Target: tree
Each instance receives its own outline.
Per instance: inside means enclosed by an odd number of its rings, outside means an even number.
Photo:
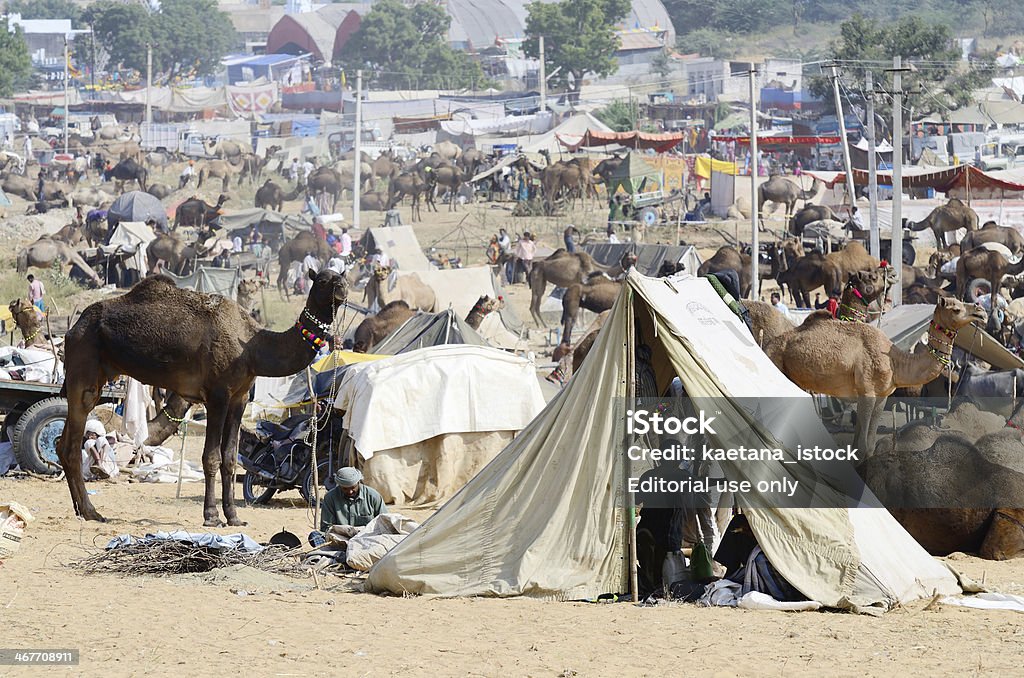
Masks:
[[[610,127],[617,132],[629,131],[634,129],[636,121],[638,117],[638,108],[635,102],[618,100],[611,103],[605,107],[597,110],[593,113],[599,120]]]
[[[13,32],[9,31],[9,25],[5,19],[0,32],[0,96],[8,97],[23,83],[30,77],[32,67],[27,45],[20,26]]]
[[[630,12],[630,0],[564,0],[554,4],[533,2],[527,6],[525,54],[535,58],[539,57],[539,36],[544,36],[547,73],[556,73],[551,80],[553,84],[567,87],[574,98],[578,96],[585,76],[590,73],[604,78],[618,70],[614,54],[619,49],[620,39],[614,27]]]
[[[82,15],[82,8],[69,0],[9,0],[6,4],[6,12],[20,14],[23,19],[70,19],[73,27],[77,27]]]
[[[153,67],[155,73],[164,73],[169,78],[193,71],[198,75],[211,74],[219,68],[220,61],[235,42],[235,32],[228,16],[219,10],[214,0],[163,0],[157,12],[137,4],[124,4],[115,0],[99,0],[84,11],[83,20],[93,28],[97,51],[102,47],[109,55],[112,62],[144,73],[147,65],[147,45],[153,44]],[[84,40],[76,49],[76,56],[91,63],[91,40]]]
[[[446,42],[451,19],[442,6],[426,3],[418,3],[410,7],[397,0],[380,0],[363,18],[359,28],[344,45],[338,58],[347,70],[363,69],[370,72],[373,82],[379,87],[410,88],[463,88],[483,84],[484,78],[480,65],[463,53],[452,49]]]

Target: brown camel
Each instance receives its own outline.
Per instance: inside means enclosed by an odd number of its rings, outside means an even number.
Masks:
[[[980,229],[968,232],[960,243],[960,250],[964,252],[974,249],[985,243],[997,243],[1006,247],[1015,258],[1024,254],[1024,237],[1015,228],[998,226],[995,221],[987,221]]]
[[[420,203],[421,197],[429,187],[418,172],[404,172],[390,179],[388,190],[388,209],[392,209],[408,195],[412,197],[412,206],[411,217],[413,221],[421,220]],[[436,212],[436,204],[434,208]]]
[[[18,252],[16,260],[17,273],[26,273],[29,267],[44,269],[49,269],[58,261],[71,267],[78,266],[93,282],[98,287],[103,284],[101,278],[73,247],[64,242],[55,240],[48,236],[44,236]]]
[[[896,348],[882,331],[870,324],[845,322],[814,314],[795,330],[777,337],[764,348],[765,352],[788,378],[806,391],[857,400],[857,426],[853,446],[870,453],[873,448],[878,422],[887,397],[898,387],[922,385],[934,379],[949,365],[953,339],[959,329],[973,322],[985,323],[986,316],[982,308],[944,297],[937,303],[928,335],[928,344],[911,354]]]
[[[259,307],[261,299],[259,294],[261,290],[267,283],[266,279],[261,278],[259,279],[243,279],[239,281],[236,293],[236,303],[251,317],[262,325],[262,319]]]
[[[279,265],[279,274],[277,282],[278,290],[288,297],[287,280],[288,272],[293,262],[303,262],[307,252],[311,252],[322,264],[329,260],[333,252],[326,242],[309,231],[302,231],[282,245],[278,253]]]
[[[22,343],[25,347],[34,346],[48,346],[44,332],[38,309],[26,300],[17,299],[9,303],[8,309],[22,335]]]
[[[504,306],[504,301],[502,297],[494,299],[487,295],[481,295],[470,310],[465,319],[466,323],[475,330],[479,329],[481,324],[486,316]]]
[[[375,315],[365,318],[356,329],[353,338],[355,352],[366,353],[379,343],[391,333],[416,314],[406,301],[400,299],[391,302],[386,305]]]
[[[1019,408],[1005,425],[999,416],[994,429],[979,431],[973,430],[983,417],[972,403],[961,403],[944,419],[942,429],[915,422],[880,440],[876,450],[858,469],[867,484],[901,524],[932,555],[944,556],[956,551],[975,552],[985,559],[1002,560],[1024,556],[1024,473],[1024,447],[1020,438],[1024,419]],[[963,417],[970,419],[967,426],[957,425],[956,420]]]
[[[167,234],[161,233],[146,247],[147,263],[151,272],[156,272],[160,261],[164,262],[167,269],[179,275],[184,275],[190,268],[190,264],[201,255],[195,245],[188,244],[178,235],[174,233]]]
[[[831,208],[826,205],[807,205],[795,213],[791,218],[789,224],[789,232],[793,235],[798,237],[802,235],[806,226],[812,223],[823,220],[836,221],[840,221]]]
[[[365,292],[366,305],[372,308],[376,306],[382,308],[395,300],[404,300],[411,309],[433,313],[436,302],[436,296],[434,290],[414,273],[403,274],[386,266],[374,265],[373,272],[366,285]]]
[[[972,279],[981,279],[989,281],[990,286],[994,293],[998,293],[1005,275],[1017,275],[1024,272],[1024,256],[1018,262],[1013,264],[1001,253],[982,246],[963,253],[957,261],[956,270],[957,298],[965,299]]]
[[[543,260],[535,261],[529,279],[532,295],[530,309],[532,317],[539,327],[547,327],[540,313],[540,308],[547,284],[551,283],[557,287],[568,287],[574,284],[581,284],[595,271],[602,272],[614,277],[620,273],[597,263],[587,252],[570,253],[561,247]]]
[[[68,415],[58,455],[66,476],[76,513],[87,520],[102,520],[86,492],[81,471],[81,445],[87,416],[98,401],[104,384],[119,375],[129,375],[144,383],[169,389],[188,401],[206,403],[207,429],[203,455],[205,481],[204,526],[221,526],[216,504],[216,475],[220,470],[223,514],[231,526],[244,525],[233,502],[238,431],[251,386],[257,376],[288,376],[302,370],[313,360],[321,346],[330,341],[329,331],[337,308],[346,301],[348,288],[344,278],[327,269],[318,273],[307,272],[313,284],[304,309],[294,327],[279,333],[261,329],[235,303],[223,297],[179,289],[165,276],[148,277],[123,296],[89,305],[66,336],[66,377],[62,392],[68,402]]]
[[[221,214],[224,203],[231,199],[226,195],[221,193],[215,205],[210,205],[195,195],[178,205],[175,211],[174,230],[181,226],[190,226],[198,228],[203,228],[211,221]]]
[[[818,252],[813,252],[797,259],[788,269],[781,272],[776,279],[781,287],[788,286],[791,296],[800,307],[811,308],[810,293],[822,286],[827,294],[840,293],[843,284],[848,281],[851,274],[858,271],[869,271],[877,269],[880,262],[869,254],[860,242],[850,241],[843,250],[824,255]]]
[[[165,401],[159,406],[159,410],[154,418],[147,422],[149,434],[144,443],[148,446],[157,446],[161,445],[178,430],[180,423],[191,405],[177,394],[169,393]]]
[[[754,300],[743,300],[739,302],[747,309],[751,322],[752,333],[759,346],[765,346],[774,338],[794,329],[795,325],[770,303]]]
[[[585,282],[581,284],[575,284],[568,286],[562,299],[562,306],[563,310],[561,320],[563,327],[561,342],[571,342],[572,332],[578,315],[581,308],[597,313],[603,312],[611,309],[621,290],[621,282],[610,280],[604,273],[595,273]]]
[[[294,200],[300,196],[301,192],[298,187],[289,193],[286,193],[281,186],[269,179],[255,192],[254,203],[256,208],[268,208],[281,212],[284,202]]]
[[[571,365],[573,374],[579,370],[590,351],[611,311],[606,311],[599,314],[588,330],[584,337],[578,342],[571,355]]]
[[[222,179],[222,192],[226,193],[229,188],[230,181],[239,173],[241,168],[226,160],[213,160],[203,164],[199,171],[198,176],[197,188],[201,188],[204,181],[207,177],[212,178],[216,177]]]
[[[904,219],[903,227],[912,231],[921,231],[927,229],[931,229],[934,235],[937,248],[941,249],[946,245],[944,233],[955,232],[961,228],[966,229],[969,233],[978,229],[978,217],[975,211],[958,199],[952,198],[944,205],[934,208],[924,220],[918,222],[914,222]]]
[[[741,297],[747,297],[751,289],[751,259],[749,255],[743,254],[731,246],[722,246],[713,256],[701,264],[698,270],[698,277],[727,270],[733,270],[738,274],[740,282],[740,291]]]
[[[82,242],[87,240],[87,235],[83,226],[76,223],[69,223],[53,234],[51,238],[65,243],[73,247],[79,246]]]
[[[797,202],[801,200],[806,201],[812,199],[818,193],[821,183],[815,178],[810,189],[804,190],[799,186],[791,181],[775,174],[766,182],[758,186],[758,201],[759,211],[763,208],[765,202],[771,202],[785,205],[787,218],[794,213]]]

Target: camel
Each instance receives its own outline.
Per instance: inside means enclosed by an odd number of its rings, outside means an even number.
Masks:
[[[532,295],[530,310],[532,316],[539,327],[548,327],[540,314],[540,307],[546,287],[549,282],[558,287],[568,287],[574,284],[581,284],[595,271],[602,272],[611,275],[613,270],[599,264],[586,252],[569,253],[564,249],[560,248],[543,260],[535,261],[529,279]]]
[[[117,182],[118,190],[123,193],[125,182],[134,181],[137,183],[141,191],[146,191],[148,173],[146,169],[131,158],[123,159],[109,171],[109,177],[112,178]]]
[[[770,303],[754,300],[745,299],[740,302],[748,311],[751,322],[752,333],[759,346],[765,346],[773,339],[794,329],[795,325]]]
[[[1006,247],[1014,258],[1020,257],[1024,252],[1024,237],[1015,228],[998,226],[994,221],[988,221],[980,229],[968,232],[960,243],[961,252],[967,252],[988,243],[997,243]]]
[[[230,159],[239,159],[244,153],[252,154],[252,148],[249,143],[225,138],[207,140],[204,144],[208,154],[223,160]]]
[[[301,192],[298,187],[290,193],[286,194],[281,186],[269,179],[255,192],[255,207],[260,208],[267,208],[275,210],[279,212],[282,211],[284,202],[294,200],[298,198]]]
[[[1020,428],[1024,423],[1020,408],[1007,423],[1002,417],[979,412],[973,403],[963,402],[944,418],[941,430],[918,421],[904,426],[893,436],[880,440],[875,453],[862,462],[858,470],[869,487],[902,525],[930,554],[944,556],[956,551],[975,552],[985,559],[1002,560],[1024,556],[1024,476],[1023,451]],[[988,419],[993,419],[993,425],[985,425]],[[965,425],[959,425],[956,420],[965,420]]]
[[[858,271],[869,271],[877,269],[880,262],[869,254],[860,242],[850,241],[843,250],[826,255],[817,252],[813,252],[797,259],[787,270],[780,272],[776,279],[780,287],[788,286],[792,297],[801,308],[811,308],[810,293],[821,286],[827,294],[838,293],[851,274]]]
[[[112,202],[116,197],[107,193],[103,189],[95,187],[79,188],[72,192],[69,197],[73,205],[87,205],[97,207]]]
[[[289,293],[287,286],[288,272],[293,262],[303,262],[307,252],[311,252],[322,264],[326,263],[333,254],[333,250],[324,241],[309,231],[303,231],[282,245],[278,253],[279,267],[279,274],[277,282],[278,289],[287,297]]]
[[[563,331],[561,340],[564,344],[571,342],[572,332],[578,315],[581,308],[597,313],[603,312],[611,309],[621,290],[621,282],[611,280],[604,273],[595,273],[585,282],[581,284],[574,284],[567,287],[562,299],[562,306],[563,310],[561,320]]]
[[[241,170],[227,160],[213,160],[203,164],[199,171],[198,177],[197,188],[201,188],[204,181],[207,177],[211,178],[216,177],[222,179],[222,192],[227,193],[231,179]]]
[[[713,256],[701,264],[698,270],[698,277],[727,270],[733,270],[738,274],[740,281],[740,289],[741,297],[748,297],[751,287],[751,259],[749,255],[743,254],[731,246],[722,246]]]
[[[187,244],[178,234],[172,233],[170,234],[158,234],[154,240],[147,246],[146,251],[148,267],[151,272],[156,272],[158,261],[163,261],[168,269],[179,275],[184,275],[190,267],[189,264],[200,255],[195,245]]]
[[[147,189],[146,192],[159,200],[163,200],[172,194],[175,190],[170,186],[163,183],[151,183]]]
[[[421,220],[420,199],[424,192],[428,190],[428,185],[418,172],[404,172],[390,179],[388,190],[388,209],[394,209],[396,205],[402,201],[406,195],[411,196],[412,200],[412,207],[411,216],[413,221]]]
[[[826,220],[833,221],[840,221],[834,213],[831,208],[825,205],[806,205],[792,216],[789,223],[789,232],[795,236],[802,236],[805,227],[809,224],[818,221]]]
[[[401,168],[399,164],[390,151],[387,151],[376,158],[371,164],[371,176],[375,177],[387,184],[400,172]]]
[[[449,141],[443,141],[434,145],[433,152],[437,154],[446,161],[453,162],[457,161],[463,153],[463,151],[461,147],[454,143]]]
[[[123,296],[94,303],[86,309],[65,337],[66,375],[61,394],[68,400],[68,415],[58,455],[68,483],[76,514],[87,520],[103,520],[86,492],[81,471],[81,447],[87,415],[97,405],[104,384],[119,375],[128,375],[150,385],[166,388],[190,402],[204,402],[207,410],[207,430],[203,454],[205,482],[204,526],[222,526],[215,502],[216,473],[220,470],[223,512],[229,526],[244,526],[234,506],[235,463],[239,425],[256,376],[289,376],[305,368],[331,339],[329,332],[337,308],[347,300],[348,287],[344,278],[327,269],[318,273],[307,272],[313,283],[304,309],[293,327],[281,333],[261,329],[230,299],[179,289],[165,276],[148,277]]]
[[[963,253],[956,262],[956,296],[960,299],[965,299],[972,280],[981,278],[988,281],[993,292],[998,293],[1005,275],[1017,275],[1024,272],[1024,256],[1017,263],[1011,264],[1003,253],[982,246]]]
[[[933,380],[949,365],[953,341],[959,329],[974,322],[984,324],[987,314],[979,307],[943,297],[936,305],[928,335],[928,343],[913,353],[907,353],[894,346],[881,330],[869,324],[845,322],[814,314],[795,330],[775,338],[764,347],[765,352],[789,379],[805,390],[839,397],[857,399],[857,426],[853,446],[869,453],[873,448],[877,427],[886,399],[897,387],[918,386]]]
[[[382,308],[391,302],[399,299],[406,301],[411,309],[429,312],[433,312],[436,302],[435,290],[422,281],[417,274],[411,273],[403,275],[387,266],[374,265],[373,270],[364,292],[367,304],[370,308],[377,307]]]
[[[944,205],[934,208],[924,220],[917,222],[913,222],[906,219],[903,220],[903,228],[913,231],[921,231],[927,229],[931,229],[935,237],[936,247],[940,249],[946,244],[944,234],[948,232],[955,232],[961,228],[966,229],[969,233],[978,229],[978,217],[975,211],[958,199],[952,198]]]
[[[88,239],[84,227],[76,223],[69,223],[50,236],[52,239],[63,242],[73,247],[76,247]]]
[[[786,205],[786,217],[793,215],[796,204],[799,200],[808,201],[816,195],[820,187],[820,181],[814,179],[811,188],[803,191],[800,186],[778,175],[773,175],[768,181],[758,186],[758,207],[761,212],[765,202],[770,202]]]
[[[183,202],[175,209],[174,230],[181,226],[190,226],[198,228],[203,228],[211,221],[221,214],[223,204],[230,199],[227,195],[221,193],[215,205],[210,205],[198,197],[194,196]]]
[[[364,192],[360,196],[360,210],[365,211],[378,211],[383,212],[388,209],[388,198],[387,194],[381,191]]]
[[[152,446],[163,445],[166,440],[178,430],[180,423],[191,405],[175,393],[168,393],[166,398],[155,417],[147,422],[149,434],[143,445]]]
[[[494,299],[487,295],[481,295],[470,310],[465,319],[466,323],[475,330],[479,329],[485,317],[491,313],[504,307],[504,299],[501,297]]]
[[[366,353],[409,319],[416,314],[405,300],[398,299],[387,304],[375,315],[365,318],[356,329],[353,338],[355,352]]]
[[[599,314],[591,324],[583,338],[577,344],[572,353],[572,359],[571,364],[573,373],[577,372],[581,367],[608,317],[611,311],[606,311]]]
[[[48,346],[40,319],[40,313],[37,308],[27,301],[19,298],[9,303],[8,309],[15,323],[22,335],[22,345],[26,347],[37,346]]]
[[[258,305],[260,300],[259,293],[262,288],[266,286],[266,279],[262,278],[258,279],[243,279],[239,281],[236,293],[236,302],[239,306],[244,311],[258,323],[262,324],[261,314]]]
[[[437,186],[444,186],[448,191],[448,196],[449,212],[456,209],[456,200],[459,189],[464,180],[464,176],[462,170],[457,167],[449,165],[440,165],[428,174],[426,180],[428,186],[426,199],[429,205],[433,207],[433,189]]]
[[[102,286],[103,281],[93,268],[87,263],[75,249],[66,243],[47,236],[43,236],[33,243],[19,251],[16,259],[17,272],[24,273],[31,267],[42,269],[50,269],[57,260],[72,267],[76,266],[89,276],[97,287]]]
[[[36,194],[37,183],[29,177],[15,174],[8,174],[4,178],[0,187],[7,195],[16,195],[30,202],[35,202],[40,198]]]

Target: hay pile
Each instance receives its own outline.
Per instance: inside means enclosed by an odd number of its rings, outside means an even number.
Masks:
[[[305,570],[298,560],[298,550],[276,545],[271,545],[258,552],[249,552],[241,548],[232,549],[214,548],[176,540],[142,541],[105,550],[75,562],[70,566],[91,573],[108,573],[130,575],[166,575],[208,572],[215,569],[238,565],[243,565],[269,572],[305,576]]]

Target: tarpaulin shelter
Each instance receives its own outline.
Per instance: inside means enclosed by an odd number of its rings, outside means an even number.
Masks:
[[[377,361],[349,366],[338,389],[335,407],[344,411],[343,424],[354,444],[367,485],[376,488],[388,503],[427,503],[445,499],[453,495],[515,437],[544,407],[534,362],[488,347],[465,345],[442,345],[424,348]]]
[[[381,249],[401,271],[427,271],[435,269],[425,255],[412,226],[405,226],[377,227],[368,229],[365,236],[365,246],[367,252],[372,252],[375,247]]]
[[[633,560],[629,557],[630,501],[627,486],[623,401],[633,394],[638,342],[648,345],[659,391],[678,375],[690,399],[711,399],[724,413],[718,423],[741,420],[739,398],[777,397],[815,418],[812,398],[788,380],[761,350],[745,325],[726,305],[705,278],[650,279],[632,271],[586,361],[554,400],[489,464],[453,498],[373,567],[366,583],[370,591],[451,596],[520,596],[573,600],[628,591]],[[863,508],[772,508],[766,497],[754,490],[736,496],[758,544],[778,573],[804,596],[829,608],[882,610],[935,593],[952,594],[961,590],[950,570],[932,557],[865,491]],[[813,473],[803,462],[761,461],[753,466],[722,459],[726,478],[752,478],[763,473],[803,478]],[[774,447],[782,421],[770,421],[739,431],[754,448]],[[824,494],[842,492],[824,475],[813,485]]]
[[[168,271],[164,272],[174,281],[176,286],[183,289],[190,289],[198,292],[210,294],[218,294],[232,300],[236,300],[238,284],[241,278],[241,271],[237,268],[219,268],[200,266],[195,272],[188,276],[180,277]]]
[[[944,193],[954,189],[975,189],[986,188],[1010,191],[1024,191],[1024,176],[1005,171],[983,171],[973,166],[964,164],[951,167],[904,167],[902,179],[904,188],[932,188]],[[823,182],[830,188],[845,183],[845,175],[841,172],[814,171],[803,172]],[[853,169],[853,178],[855,185],[868,185],[868,171]],[[878,170],[877,181],[879,185],[892,185],[892,170]]]
[[[694,246],[675,246],[669,245],[621,243],[617,244],[600,243],[583,245],[582,249],[589,254],[599,263],[605,266],[613,266],[620,263],[626,253],[636,254],[635,269],[645,275],[656,276],[664,264],[682,264],[686,273],[695,275],[702,262]]]
[[[130,191],[121,195],[112,203],[107,212],[108,223],[113,226],[123,221],[130,222],[145,222],[152,219],[164,229],[168,229],[168,220],[165,208],[160,200],[149,194],[141,191]]]
[[[109,240],[108,247],[112,247],[115,251],[133,249],[135,255],[122,261],[126,268],[137,271],[140,278],[145,276],[148,272],[148,262],[146,252],[147,246],[157,237],[152,228],[144,223],[123,221],[117,224]]]
[[[418,313],[409,319],[380,342],[371,348],[371,353],[392,355],[404,353],[426,347],[449,344],[464,344],[482,346],[488,346],[488,342],[450,308],[437,313]]]
[[[630,194],[662,189],[664,184],[664,178],[662,172],[645,161],[640,153],[630,152],[623,160],[611,173],[608,180],[608,192],[611,196],[620,188]]]
[[[249,233],[254,227],[264,238],[268,242],[274,245],[296,236],[299,232],[309,230],[312,222],[304,215],[286,215],[272,210],[261,208],[250,208],[219,215],[211,222],[211,226],[225,231],[223,237],[230,239],[238,236],[246,240]]]
[[[588,129],[578,141],[558,136],[559,141],[572,152],[587,147],[602,147],[616,145],[628,148],[642,150],[653,150],[658,153],[663,153],[669,151],[685,139],[685,132],[658,133],[649,133],[636,131],[618,132],[604,132]]]

